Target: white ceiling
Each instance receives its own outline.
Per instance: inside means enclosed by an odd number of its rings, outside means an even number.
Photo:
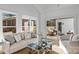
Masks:
[[[0,3],[0,9],[6,10],[10,11],[9,10],[16,12],[25,13],[23,14],[34,15],[35,13],[35,16],[38,15],[37,11],[41,14],[46,15],[46,12],[48,14],[50,10],[50,12],[54,12],[56,9],[58,12],[60,8],[61,9],[65,9],[63,8],[67,9],[68,6],[69,8],[72,7],[73,9],[73,6],[77,7],[75,6],[79,7],[79,5],[77,4],[10,4],[12,5],[7,4],[3,4],[1,5]],[[27,11],[27,12],[26,13],[26,11]],[[29,13],[30,13],[31,14],[29,14]],[[58,9],[58,10],[57,10],[57,9]]]
[[[48,10],[52,10],[52,11],[56,9],[64,8],[69,7],[77,6],[79,4],[34,4],[34,5],[38,10],[40,13],[45,13],[50,11]]]
[[[55,7],[54,3],[53,5],[49,4],[35,4],[34,6],[37,8],[40,13],[43,13],[48,9],[52,7]]]

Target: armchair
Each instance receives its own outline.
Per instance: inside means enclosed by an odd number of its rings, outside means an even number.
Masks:
[[[79,51],[79,34],[75,34],[70,37],[69,46],[70,53],[78,53]]]

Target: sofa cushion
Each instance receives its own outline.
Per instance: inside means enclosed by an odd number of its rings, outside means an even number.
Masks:
[[[21,40],[21,34],[19,32],[18,34],[14,34],[14,37],[17,43],[18,42]]]
[[[10,53],[13,53],[18,51],[26,47],[27,45],[27,40],[22,40],[18,42],[12,45],[11,45],[10,49]]]
[[[10,42],[11,45],[15,43],[16,42],[13,36],[14,35],[5,35],[4,38],[5,40]]]
[[[30,33],[25,33],[25,39],[29,39],[30,37]]]
[[[25,38],[25,33],[21,33],[21,39],[24,40]]]

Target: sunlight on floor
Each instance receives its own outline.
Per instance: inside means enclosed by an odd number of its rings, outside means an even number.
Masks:
[[[68,51],[67,50],[61,41],[60,39],[59,42],[59,46],[62,50],[63,48],[63,50],[67,55],[68,53]]]

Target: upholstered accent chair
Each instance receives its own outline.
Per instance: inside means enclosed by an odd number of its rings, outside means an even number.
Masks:
[[[70,53],[79,53],[79,34],[74,34],[70,37],[69,46]]]

